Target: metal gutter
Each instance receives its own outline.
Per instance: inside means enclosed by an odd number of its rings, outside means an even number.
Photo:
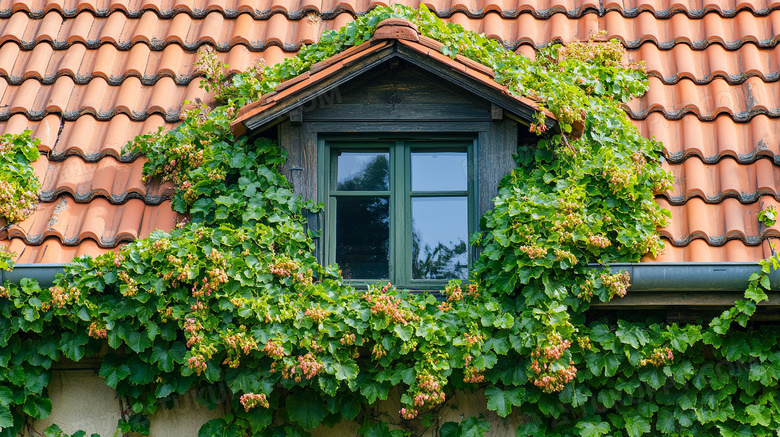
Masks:
[[[748,286],[748,279],[753,274],[761,271],[760,265],[754,262],[713,262],[707,263],[685,262],[651,262],[649,263],[618,263],[610,264],[611,271],[627,270],[631,278],[631,285],[628,292],[665,292],[669,291],[690,292],[744,291]],[[771,290],[780,290],[780,271],[774,271],[769,274]],[[603,266],[596,264],[589,264],[591,268],[601,269]]]
[[[47,287],[51,286],[57,273],[62,273],[64,269],[65,264],[59,263],[34,263],[30,264],[16,264],[11,272],[0,269],[0,286],[7,281],[17,284],[24,278],[31,278],[37,280],[41,287]]]
[[[690,292],[744,291],[747,287],[749,277],[762,269],[756,262],[723,262],[701,263],[689,262],[671,263],[659,262],[657,263],[615,263],[609,265],[612,271],[626,270],[632,279],[629,291],[650,292],[682,291]],[[37,264],[17,264],[11,272],[0,270],[0,284],[10,281],[18,284],[22,278],[35,278],[43,288],[51,285],[57,273],[62,273],[65,264],[55,263],[39,263]],[[771,290],[780,290],[780,271],[774,271],[769,275]],[[590,268],[603,269],[601,264],[590,264]]]

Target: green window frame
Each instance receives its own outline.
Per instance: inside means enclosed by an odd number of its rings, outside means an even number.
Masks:
[[[319,198],[323,200],[325,207],[323,216],[322,249],[323,263],[328,264],[337,263],[337,214],[339,202],[346,204],[348,198],[379,198],[387,200],[389,225],[388,252],[388,277],[380,279],[353,278],[348,280],[352,285],[363,286],[367,284],[389,281],[400,289],[421,290],[439,289],[450,279],[426,279],[413,277],[413,235],[412,206],[414,199],[433,198],[466,198],[467,239],[476,229],[477,192],[475,172],[476,139],[471,137],[451,139],[421,139],[417,138],[395,139],[320,139],[319,144]],[[465,152],[467,165],[465,189],[420,191],[412,191],[412,155],[416,152],[430,153],[435,152]],[[338,189],[338,157],[343,152],[388,154],[389,180],[386,189],[342,191]],[[464,241],[467,266],[462,276],[466,279],[473,263],[474,253],[468,241]]]

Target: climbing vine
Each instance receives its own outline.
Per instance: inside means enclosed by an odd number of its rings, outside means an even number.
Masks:
[[[30,165],[39,157],[38,146],[39,140],[32,137],[32,132],[28,130],[20,134],[7,134],[0,136],[0,179],[0,232],[9,224],[21,221],[28,217],[34,210],[34,206],[37,201],[37,194],[41,186]],[[12,255],[0,248],[0,269],[10,269]]]
[[[639,261],[643,255],[664,250],[656,231],[669,217],[652,198],[669,187],[670,177],[660,168],[661,144],[638,135],[619,105],[647,90],[647,78],[642,65],[622,65],[620,43],[592,41],[542,49],[533,61],[505,50],[495,41],[439,20],[427,8],[378,7],[276,66],[259,66],[228,79],[213,55],[204,56],[205,87],[217,93],[222,105],[213,109],[196,102],[175,130],[136,138],[127,152],[146,154],[145,177],[172,181],[177,187],[172,207],[186,216],[171,233],[158,231],[111,254],[76,259],[48,290],[29,279],[0,288],[0,435],[14,435],[28,418],[48,417],[52,407],[46,391],[53,363],[64,357],[76,362],[109,346],[98,374],[130,405],[118,429],[149,433],[149,415],[188,391],[217,386],[229,393],[226,400],[200,399],[209,408],[225,401],[229,413],[204,425],[200,435],[308,435],[306,430],[350,419],[362,424],[361,433],[372,436],[418,435],[430,427],[447,436],[480,436],[490,428],[484,417],[437,425],[437,412],[458,391],[484,390],[488,408],[501,416],[520,415],[518,435],[773,435],[780,427],[777,386],[780,375],[779,330],[773,326],[749,325],[757,303],[767,298],[768,273],[779,266],[777,256],[763,262],[743,300],[709,323],[682,325],[642,320],[586,321],[585,313],[592,302],[606,302],[626,294],[629,282],[626,272],[610,272],[609,263]],[[318,265],[304,213],[321,207],[294,194],[279,168],[285,159],[283,150],[270,139],[233,138],[228,126],[240,107],[336,53],[369,40],[380,20],[401,16],[415,23],[423,35],[442,41],[445,55],[461,54],[489,66],[512,93],[534,99],[541,109],[531,129],[540,135],[538,145],[517,150],[517,168],[501,182],[494,209],[485,215],[471,243],[483,247],[468,283],[450,282],[440,295],[410,293],[382,283],[359,291],[343,281],[336,266]],[[400,395],[401,410],[390,416],[380,414],[375,405],[393,394]],[[545,130],[545,109],[557,117],[558,130]],[[53,426],[46,435],[65,435]]]

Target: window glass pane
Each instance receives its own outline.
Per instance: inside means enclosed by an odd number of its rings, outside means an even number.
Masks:
[[[339,152],[337,159],[337,190],[344,191],[389,191],[389,153],[373,152]]]
[[[422,197],[412,198],[412,255],[413,279],[467,279],[468,271],[468,256],[467,252],[468,230],[468,206],[467,197]]]
[[[389,203],[388,198],[362,197],[337,197],[336,226],[336,261],[340,266],[344,279],[385,279],[389,277]]]
[[[467,191],[467,153],[463,152],[411,152],[412,186],[412,191]]]

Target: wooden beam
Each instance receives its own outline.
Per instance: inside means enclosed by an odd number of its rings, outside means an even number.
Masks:
[[[499,121],[503,120],[503,108],[502,108],[494,103],[491,103],[491,116],[493,121]]]
[[[298,106],[293,109],[289,112],[289,116],[291,124],[294,126],[299,126],[302,124],[303,118],[303,110],[302,106]]]
[[[601,309],[640,308],[662,308],[676,306],[683,306],[704,309],[723,309],[733,306],[738,299],[744,298],[744,292],[633,292],[629,291],[624,298],[616,298],[607,303],[595,303],[590,307]],[[758,307],[769,308],[780,307],[780,292],[768,292],[769,300],[761,303]]]

